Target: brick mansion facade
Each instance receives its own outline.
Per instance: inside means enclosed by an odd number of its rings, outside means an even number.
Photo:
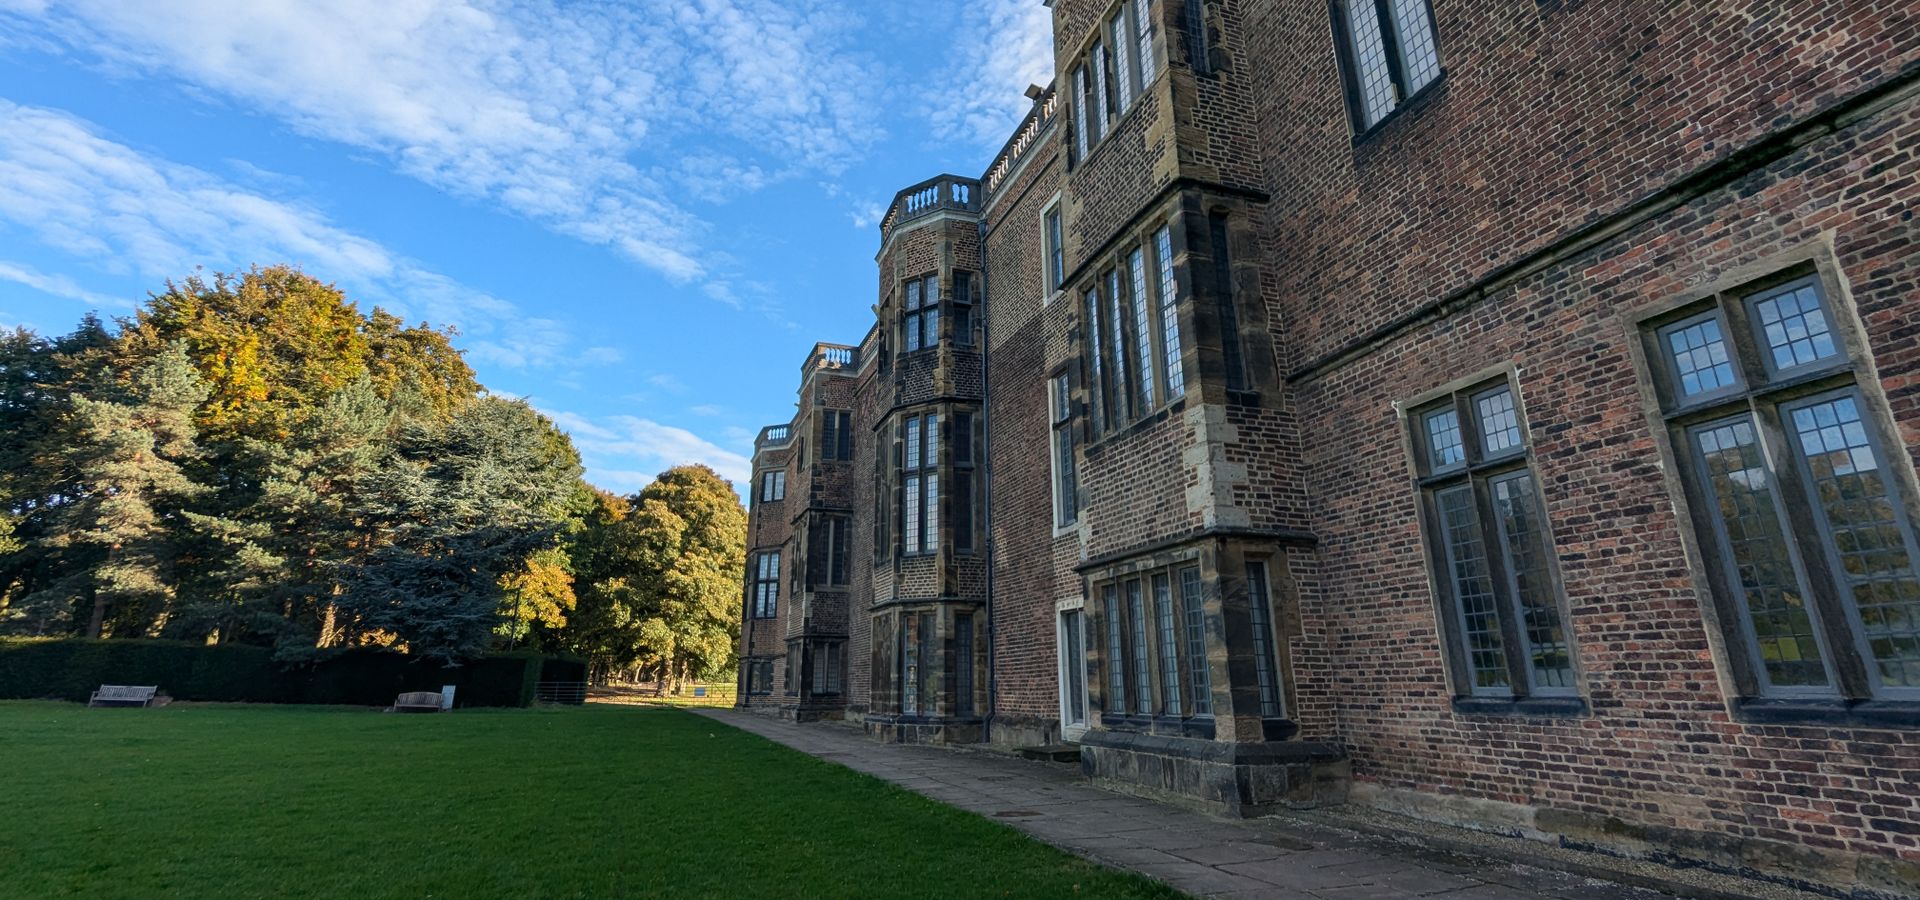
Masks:
[[[1615,0],[1052,0],[1056,78],[981,177],[939,176],[900,192],[880,227],[874,327],[855,345],[818,344],[804,357],[794,418],[761,431],[754,458],[740,705],[792,717],[850,719],[885,741],[1079,746],[1083,771],[1105,784],[1250,816],[1283,805],[1350,802],[1441,821],[1890,893],[1920,890],[1920,6],[1882,0],[1681,3]]]

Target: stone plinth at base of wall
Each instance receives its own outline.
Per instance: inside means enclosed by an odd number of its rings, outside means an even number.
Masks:
[[[1577,849],[1689,868],[1701,867],[1828,893],[1838,890],[1849,897],[1920,897],[1920,862],[1816,848],[1756,838],[1626,822],[1613,817],[1358,782],[1351,787],[1350,803],[1437,823],[1546,842]]]
[[[893,743],[946,744],[968,744],[981,742],[983,735],[983,721],[978,717],[960,718],[937,717],[933,718],[867,715],[862,723],[868,734],[883,742]]]
[[[1292,740],[1258,743],[1233,743],[1203,739],[1093,730],[1081,739],[1081,762],[1083,774],[1105,787],[1211,812],[1250,818],[1286,808],[1307,808],[1345,803],[1351,771],[1343,748],[1332,744]]]
[[[782,719],[803,723],[828,720],[838,720],[844,718],[844,709],[836,704],[800,704],[796,705],[783,705],[778,712]]]
[[[1062,740],[1058,719],[1025,716],[995,715],[991,718],[988,739],[994,747],[1002,749],[1060,744]]]

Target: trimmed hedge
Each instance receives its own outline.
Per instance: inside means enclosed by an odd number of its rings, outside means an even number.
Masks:
[[[61,699],[84,702],[100,684],[158,685],[164,693],[183,701],[241,702],[386,706],[405,691],[437,691],[444,685],[457,685],[456,706],[526,707],[532,704],[538,681],[584,681],[584,662],[568,657],[546,657],[534,652],[492,654],[453,668],[382,649],[349,649],[308,663],[285,665],[274,663],[271,649],[240,645],[207,645],[180,641],[138,640],[0,640],[0,699]]]

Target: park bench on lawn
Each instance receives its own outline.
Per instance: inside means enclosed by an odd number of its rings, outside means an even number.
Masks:
[[[103,684],[91,695],[88,703],[89,707],[139,707],[144,708],[152,705],[158,690],[157,686],[141,686],[107,685]]]
[[[438,692],[406,692],[400,694],[392,707],[393,711],[406,713],[437,712],[442,711],[442,694]]]

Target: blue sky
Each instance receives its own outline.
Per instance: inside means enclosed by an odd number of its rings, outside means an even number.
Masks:
[[[630,492],[670,465],[700,461],[742,480],[758,427],[790,418],[799,365],[814,340],[856,341],[871,323],[879,215],[896,190],[945,171],[978,176],[1028,106],[1022,89],[1050,77],[1049,15],[1038,0],[610,0],[583,4],[478,0],[72,0],[0,0],[0,325],[63,333],[89,310],[121,316],[170,277],[286,261],[342,286],[355,301],[461,330],[458,346],[491,390],[528,399],[572,433],[596,485]]]

